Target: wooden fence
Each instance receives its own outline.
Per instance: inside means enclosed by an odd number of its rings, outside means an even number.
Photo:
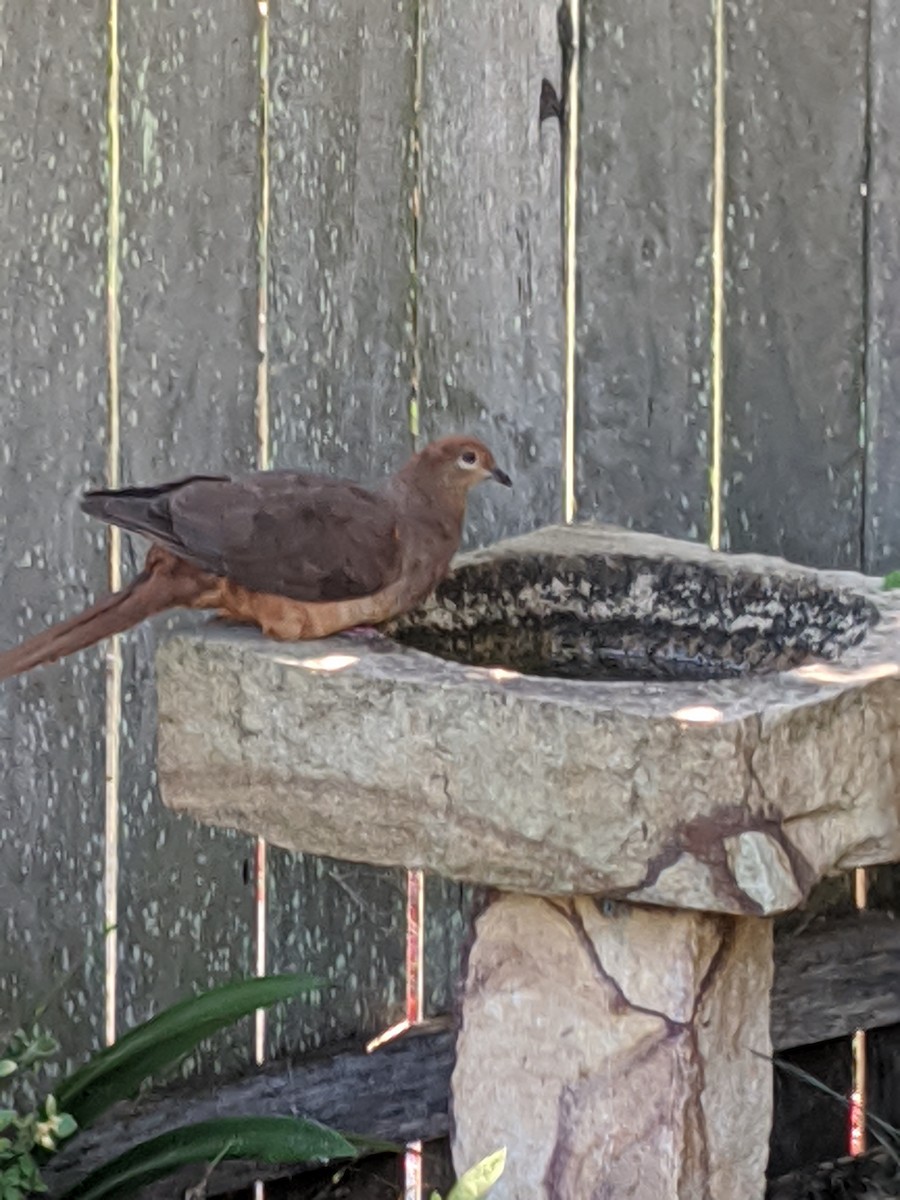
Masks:
[[[574,415],[574,491],[579,515],[702,540],[719,529],[724,547],[781,553],[798,561],[879,571],[900,565],[900,67],[900,24],[889,0],[681,0],[581,0],[574,244],[578,303],[564,321],[563,148],[558,122],[538,120],[542,78],[561,85],[556,0],[269,0],[0,0],[0,644],[9,644],[104,590],[112,565],[105,535],[77,512],[78,491],[109,478],[137,482],[265,462],[375,477],[404,460],[415,440],[464,429],[484,436],[517,483],[513,495],[486,494],[473,504],[469,539],[485,542],[562,516],[565,415]],[[197,828],[163,811],[154,793],[153,630],[124,637],[119,658],[95,651],[2,688],[0,709],[0,1014],[17,1021],[71,970],[47,1017],[73,1058],[99,1042],[113,1014],[120,1029],[195,987],[253,971],[257,959],[251,842]],[[390,1024],[403,1008],[404,885],[400,874],[270,851],[267,965],[331,971],[346,984],[320,1008],[298,1010],[272,1024],[269,1051],[308,1046]],[[449,1006],[468,900],[458,885],[429,880],[428,1008]],[[246,1045],[218,1045],[208,1065],[236,1064]],[[104,923],[116,917],[114,964],[104,965]],[[565,386],[566,346],[574,352],[574,387]]]

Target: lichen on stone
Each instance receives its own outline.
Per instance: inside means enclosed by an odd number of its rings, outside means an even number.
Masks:
[[[740,568],[722,571],[707,563],[617,554],[572,556],[546,554],[508,555],[459,566],[424,607],[393,624],[388,632],[400,642],[448,659],[480,666],[501,666],[529,674],[587,679],[678,680],[729,678],[748,673],[792,669],[813,658],[832,659],[860,641],[878,616],[868,598],[845,590],[827,588],[813,577],[760,574]]]

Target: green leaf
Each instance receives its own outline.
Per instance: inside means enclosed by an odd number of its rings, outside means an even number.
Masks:
[[[4,1058],[0,1060],[0,1079],[7,1077],[14,1073],[17,1069],[17,1063],[10,1059]]]
[[[501,1176],[505,1167],[507,1152],[505,1146],[487,1157],[464,1173],[448,1193],[447,1200],[479,1200],[486,1196]]]
[[[56,1053],[59,1049],[59,1044],[53,1036],[47,1033],[41,1033],[35,1038],[30,1049],[35,1056],[44,1057],[49,1057]]]
[[[883,583],[883,589],[886,590],[894,589],[900,587],[900,570],[895,570],[885,575]]]
[[[16,1110],[10,1109],[0,1109],[0,1130],[4,1129],[16,1119],[17,1115]]]
[[[398,1155],[404,1153],[404,1146],[400,1144],[346,1133],[341,1134],[354,1149],[358,1157],[374,1154],[393,1154]]]
[[[55,1131],[58,1138],[63,1139],[70,1137],[75,1133],[78,1127],[76,1120],[69,1113],[63,1113],[58,1116],[56,1122]]]
[[[218,1157],[276,1164],[325,1163],[331,1160],[355,1157],[354,1148],[339,1134],[312,1121],[283,1117],[242,1117],[219,1119],[178,1128],[137,1146],[99,1168],[63,1195],[62,1200],[110,1200],[135,1194],[142,1188],[188,1164],[210,1161]]]
[[[92,1057],[86,1064],[56,1086],[55,1095],[59,1108],[73,1116],[81,1128],[85,1128],[117,1101],[131,1097],[144,1080],[179,1061],[206,1038],[254,1011],[326,986],[325,980],[298,974],[272,976],[229,983],[175,1005],[127,1033],[111,1046]]]

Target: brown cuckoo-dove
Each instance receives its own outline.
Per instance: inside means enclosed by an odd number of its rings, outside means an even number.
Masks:
[[[79,651],[163,611],[177,607],[215,610],[224,618],[257,625],[266,636],[283,640],[313,639],[361,625],[379,625],[423,601],[445,575],[460,542],[467,495],[472,486],[488,478],[511,484],[485,445],[473,437],[450,437],[430,443],[376,490],[346,480],[284,470],[232,476],[192,476],[159,486],[90,491],[83,496],[82,509],[87,513],[152,541],[141,573],[128,585],[79,614],[0,654],[0,680]]]

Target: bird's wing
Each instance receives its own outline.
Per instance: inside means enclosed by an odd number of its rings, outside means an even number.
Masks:
[[[389,499],[347,481],[286,471],[257,473],[238,477],[192,477],[158,487],[88,493],[81,506],[91,514],[151,538],[188,562],[251,590],[308,602],[351,599],[376,593],[399,577],[401,563],[396,513]]]

